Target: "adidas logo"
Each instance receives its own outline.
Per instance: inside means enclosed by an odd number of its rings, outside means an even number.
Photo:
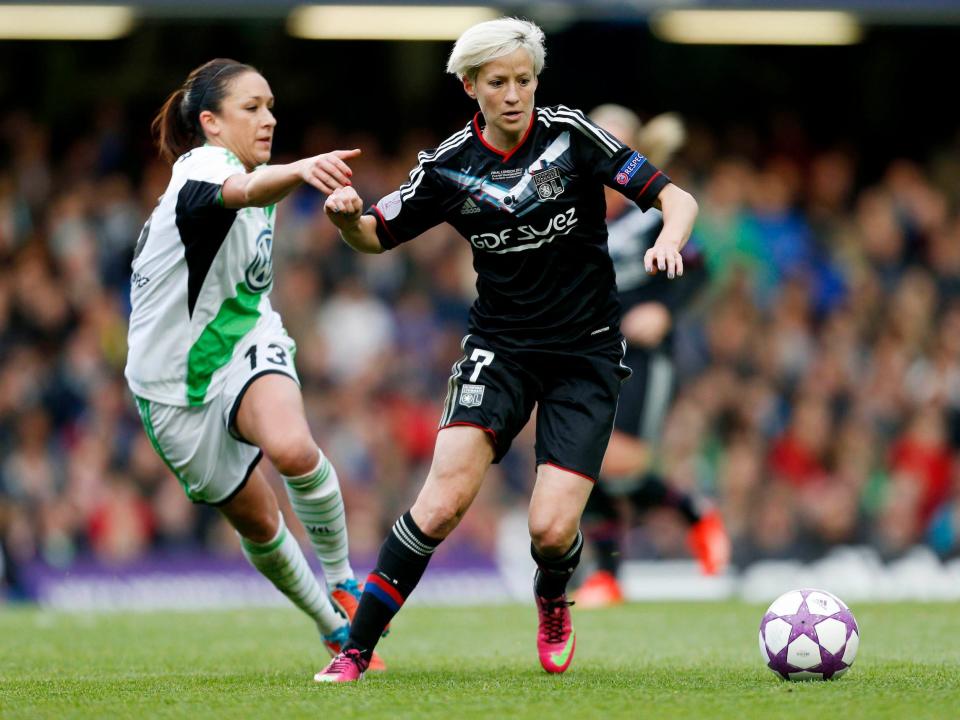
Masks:
[[[471,197],[468,197],[461,207],[460,213],[465,215],[478,213],[482,210],[474,201]]]

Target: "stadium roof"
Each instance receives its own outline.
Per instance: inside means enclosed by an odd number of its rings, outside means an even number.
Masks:
[[[481,5],[508,13],[538,17],[558,14],[580,19],[643,20],[654,12],[675,9],[802,10],[841,10],[853,12],[863,19],[880,23],[906,24],[940,22],[947,20],[960,21],[960,4],[955,0],[790,0],[783,2],[764,0],[554,0],[548,2],[511,2],[502,0],[449,2],[442,0],[414,0],[410,2],[399,2],[395,0],[373,0],[349,5],[412,5],[446,7]],[[304,2],[296,0],[205,0],[201,4],[194,0],[138,0],[134,2],[119,2],[115,0],[94,0],[87,2],[72,0],[43,0],[32,2],[0,0],[0,5],[42,6],[47,5],[106,5],[132,7],[138,15],[150,17],[283,17],[293,8],[303,5],[341,5],[345,2]]]

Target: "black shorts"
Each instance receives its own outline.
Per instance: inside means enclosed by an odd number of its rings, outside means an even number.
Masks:
[[[672,398],[674,379],[673,363],[669,348],[651,350],[628,346],[623,362],[634,372],[631,380],[624,387],[620,397],[615,423],[616,430],[653,443],[658,439]]]
[[[538,349],[506,350],[473,333],[465,337],[462,344],[464,355],[454,366],[439,428],[455,425],[475,426],[489,433],[495,452],[494,463],[499,462],[507,452],[514,438],[523,428],[537,403],[536,465],[550,464],[583,476],[593,481],[597,478],[612,429],[622,382],[630,375],[630,369],[622,363],[625,345],[620,339],[588,351],[559,352]]]

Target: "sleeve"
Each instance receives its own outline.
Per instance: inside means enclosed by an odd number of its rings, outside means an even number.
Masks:
[[[194,217],[225,209],[223,205],[222,192],[222,184],[213,183],[195,180],[187,180],[182,187],[178,195],[177,210],[178,215]]]
[[[660,192],[670,181],[668,176],[648,161],[646,157],[630,148],[587,118],[581,111],[567,109],[566,112],[576,119],[580,132],[575,134],[580,161],[585,164],[588,174],[636,203],[641,209],[646,210],[652,206]]]
[[[367,210],[365,214],[374,216],[377,222],[376,230],[379,241],[384,249],[391,249],[412,239],[444,221],[443,209],[445,198],[444,187],[429,165],[424,165],[422,161],[410,174],[410,179],[397,190],[385,196]]]
[[[177,212],[181,216],[195,217],[224,210],[222,194],[223,183],[231,176],[244,173],[246,169],[227,151],[219,148],[204,147],[198,148],[183,156],[180,160],[183,164],[181,171],[187,177],[178,195]]]

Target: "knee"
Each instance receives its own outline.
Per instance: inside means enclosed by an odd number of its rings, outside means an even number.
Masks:
[[[234,523],[237,527],[237,531],[245,538],[256,543],[267,543],[275,538],[279,529],[280,518],[278,513],[269,508],[258,508],[252,512],[247,513],[241,518],[235,518]]]
[[[529,520],[529,531],[533,545],[540,554],[546,557],[559,557],[568,551],[576,538],[579,527],[579,520],[564,518],[555,514],[545,513],[531,513]]]
[[[317,445],[309,435],[303,436],[298,436],[279,438],[269,441],[262,449],[275,467],[282,475],[293,477],[304,475],[314,470],[317,466],[319,458],[319,453]]]

